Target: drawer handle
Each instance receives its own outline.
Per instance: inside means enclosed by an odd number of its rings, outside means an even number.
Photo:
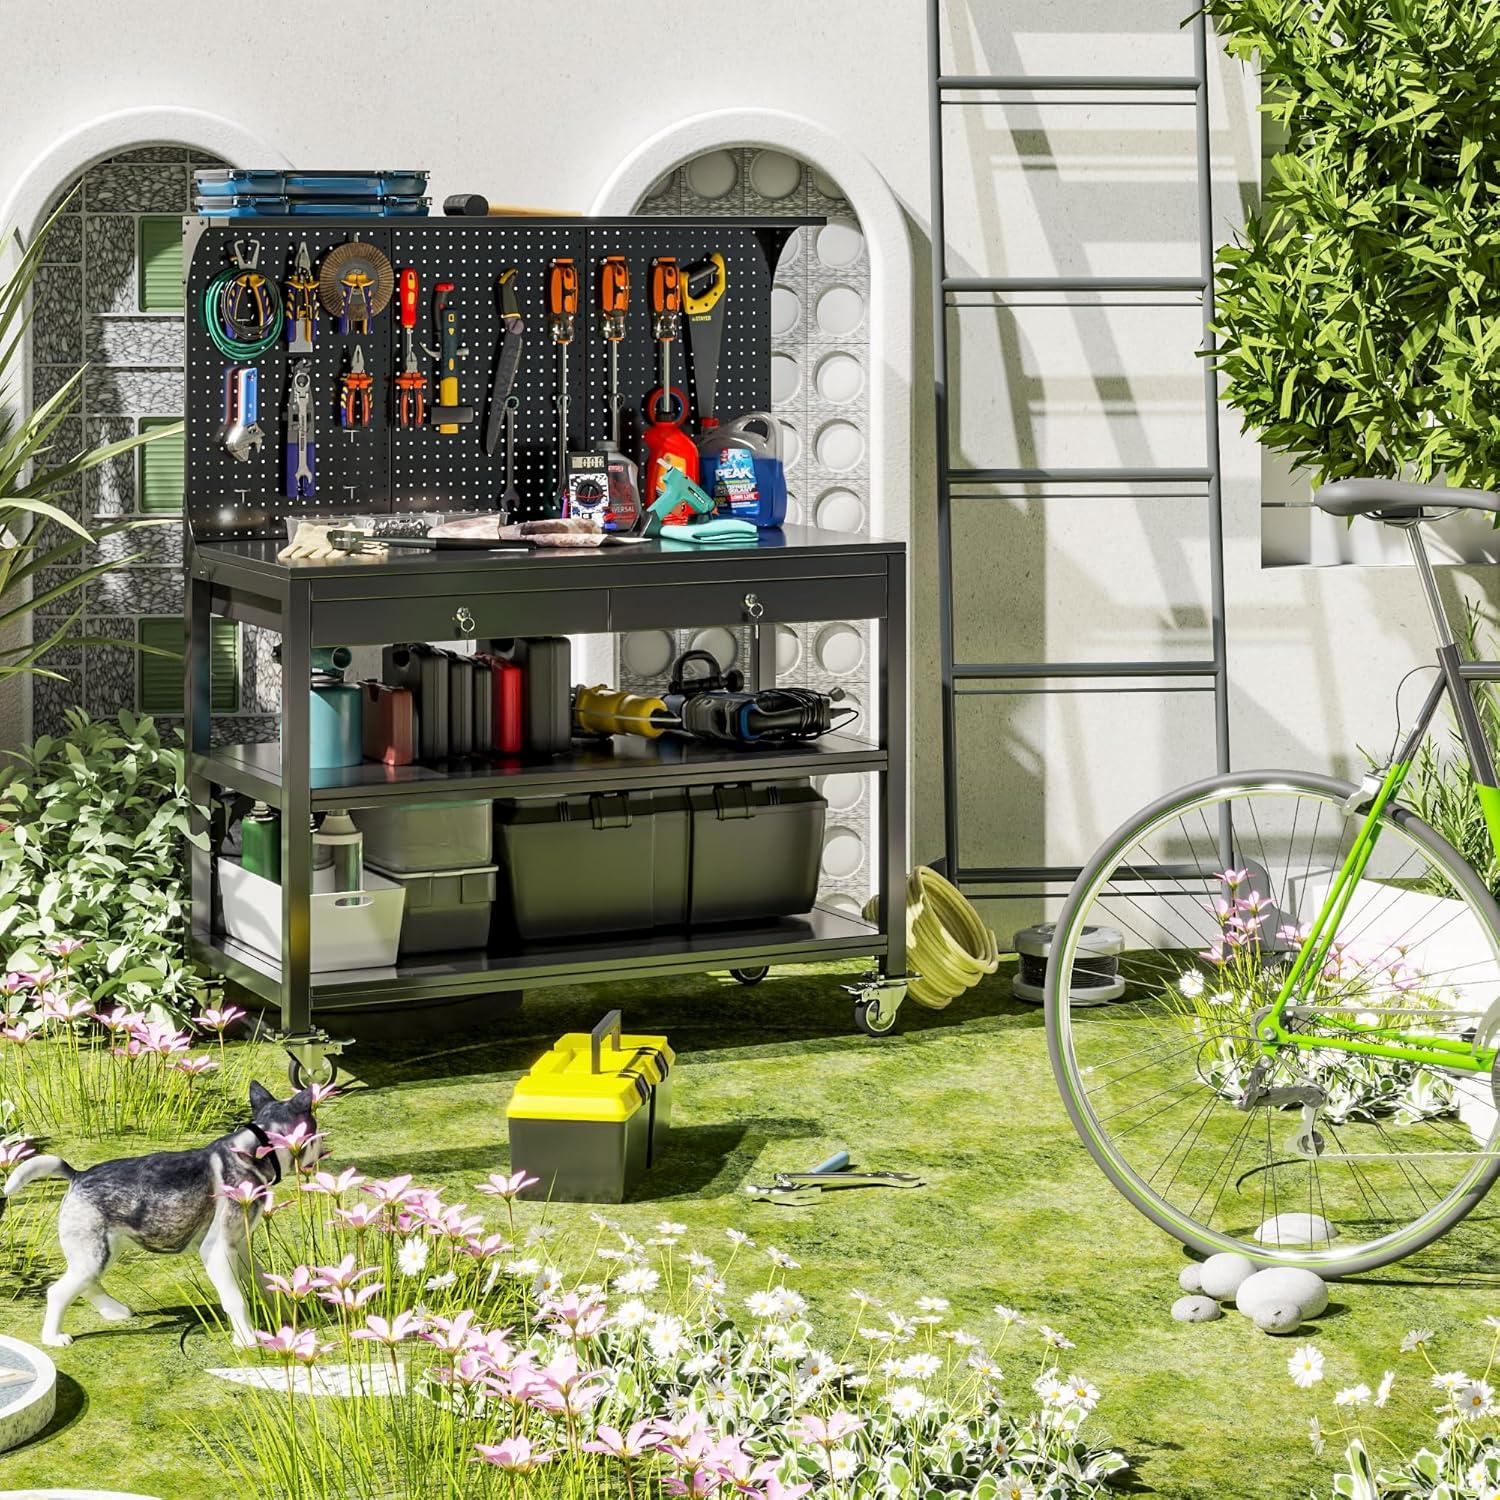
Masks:
[[[454,625],[462,635],[473,635],[476,630],[476,622],[469,608],[465,606],[457,609],[453,617]]]
[[[764,614],[764,606],[756,593],[745,594],[743,603],[746,615],[752,620],[759,620]]]

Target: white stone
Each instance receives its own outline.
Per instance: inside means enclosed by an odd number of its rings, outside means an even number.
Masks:
[[[385,1396],[405,1393],[405,1366],[400,1367],[401,1378],[398,1382],[387,1364],[379,1363],[368,1367],[332,1364],[309,1367],[297,1366],[291,1369],[291,1388],[294,1394],[345,1398],[355,1395]],[[210,1368],[208,1373],[228,1382],[285,1393],[288,1387],[287,1370],[280,1366],[266,1365]]]
[[[1294,1302],[1266,1301],[1255,1304],[1252,1320],[1261,1331],[1274,1335],[1288,1335],[1298,1331],[1302,1323],[1301,1308]]]
[[[1245,1256],[1234,1253],[1220,1253],[1209,1256],[1199,1267],[1201,1288],[1204,1294],[1221,1302],[1234,1298],[1239,1288],[1255,1271],[1254,1264]]]
[[[1326,1309],[1329,1299],[1326,1285],[1320,1276],[1309,1270],[1292,1267],[1270,1267],[1255,1273],[1241,1284],[1236,1295],[1236,1305],[1241,1312],[1253,1318],[1257,1307],[1269,1304],[1295,1304],[1304,1319],[1316,1317]]]
[[[1326,1246],[1338,1237],[1338,1231],[1324,1216],[1303,1212],[1277,1214],[1264,1222],[1254,1236],[1257,1242],[1272,1246],[1300,1247],[1309,1246]]]
[[[1222,1316],[1222,1310],[1218,1303],[1209,1297],[1200,1295],[1187,1295],[1176,1300],[1171,1307],[1171,1315],[1175,1321],[1190,1323],[1198,1323],[1216,1320]]]
[[[0,1336],[0,1347],[6,1351],[5,1368],[23,1365],[34,1373],[34,1378],[20,1392],[12,1388],[10,1400],[6,1389],[0,1385],[0,1452],[16,1447],[39,1434],[53,1418],[56,1405],[56,1371],[52,1359],[41,1350],[14,1338]]]
[[[1178,1279],[1179,1285],[1186,1293],[1198,1293],[1202,1291],[1201,1265],[1196,1262],[1190,1262],[1180,1271]]]

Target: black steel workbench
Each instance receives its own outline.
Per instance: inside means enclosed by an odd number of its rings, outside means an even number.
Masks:
[[[196,959],[278,1009],[290,1048],[312,1068],[328,1049],[319,1023],[343,1008],[611,979],[869,955],[878,967],[856,997],[858,1023],[873,1034],[889,1030],[906,989],[906,562],[903,545],[790,525],[744,546],[706,551],[671,541],[589,551],[392,553],[387,561],[278,562],[272,540],[190,544],[188,562],[186,692],[189,790],[194,805],[207,807],[215,787],[257,798],[281,809],[283,951],[279,964],[214,929],[214,862],[210,851],[193,849],[191,946]],[[415,958],[392,969],[310,975],[311,814],[317,809],[369,807],[398,797],[434,801],[834,774],[876,772],[880,920],[873,925],[832,909],[775,921],[644,933]],[[580,743],[555,759],[468,759],[444,767],[364,765],[309,775],[309,684],[313,647],[704,626],[750,626],[752,685],[773,682],[776,624],[849,619],[878,622],[878,741],[837,734],[793,748],[745,751],[667,739]],[[220,616],[276,631],[282,646],[281,743],[210,746],[210,617]]]

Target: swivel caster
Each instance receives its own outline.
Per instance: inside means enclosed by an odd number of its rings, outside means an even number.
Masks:
[[[289,1057],[287,1070],[289,1081],[294,1090],[315,1086],[326,1087],[332,1084],[338,1076],[338,1065],[331,1056],[325,1056],[309,1069],[297,1057]]]
[[[908,977],[892,978],[872,975],[843,988],[855,998],[855,1025],[858,1030],[871,1037],[881,1037],[887,1035],[894,1029],[898,1013],[907,993]]]
[[[337,1057],[349,1043],[349,1039],[334,1039],[320,1029],[295,1035],[283,1035],[279,1039],[288,1053],[288,1078],[293,1088],[298,1090],[312,1086],[327,1087],[332,1085],[338,1074]]]
[[[855,1023],[858,1030],[872,1037],[881,1037],[887,1035],[894,1029],[897,1017],[897,1008],[884,1009],[877,998],[857,1000],[854,1009]]]
[[[769,971],[769,966],[757,966],[759,967],[732,968],[729,972],[731,976],[743,985],[750,986],[760,983],[767,975]]]

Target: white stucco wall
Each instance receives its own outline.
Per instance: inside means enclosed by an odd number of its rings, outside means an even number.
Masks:
[[[253,19],[273,61],[265,69],[244,66],[246,37],[211,7],[170,0],[139,8],[76,0],[63,10],[0,0],[6,128],[0,132],[0,203],[60,138],[115,110],[175,105],[219,115],[302,166],[427,165],[435,197],[463,188],[530,205],[583,210],[639,143],[687,115],[735,106],[790,111],[854,141],[884,177],[909,217],[917,276],[917,393],[931,388],[926,276],[929,201],[923,0],[699,1],[675,20],[665,53],[647,17],[611,0],[366,6],[342,43],[316,7],[266,0]],[[1403,569],[1262,570],[1259,453],[1224,415],[1227,583],[1236,763],[1297,762],[1349,771],[1352,746],[1389,738],[1394,680],[1427,651],[1420,601]],[[974,607],[992,646],[1020,658],[1147,654],[1167,645],[1163,621],[1195,631],[1202,553],[1182,502],[1106,516],[1074,507],[982,521],[964,535]],[[960,136],[995,200],[966,239],[959,215],[954,269],[1025,271],[1167,269],[1192,230],[1156,208],[1181,190],[1188,158],[1154,138],[1150,115],[1022,125],[1021,138],[966,115]],[[994,720],[967,776],[967,821],[985,843],[972,857],[1030,861],[1044,843],[1062,858],[1164,782],[1204,768],[1198,699],[1133,697],[1099,705],[1058,698],[1027,719],[1011,700],[979,700]],[[1054,463],[1190,462],[1192,363],[1168,365],[1166,323],[1089,334],[1081,320],[1060,332],[965,338],[966,357],[1008,356],[1014,391],[968,387],[989,439],[1012,436],[1020,393],[1030,437],[1056,443]],[[1179,0],[1016,0],[1002,7],[974,0],[960,14],[955,60],[966,71],[1187,71]],[[914,519],[917,853],[936,854],[939,826],[929,411],[920,404],[914,423]],[[1220,228],[1238,218],[1258,168],[1252,80],[1221,62],[1214,82]],[[1100,383],[1088,371],[1102,348],[1145,377]],[[305,38],[311,59],[304,69],[283,60],[290,39]],[[1493,568],[1462,575],[1473,588],[1493,588]],[[14,722],[0,703],[0,742]],[[1088,415],[1104,401],[1111,421]]]

